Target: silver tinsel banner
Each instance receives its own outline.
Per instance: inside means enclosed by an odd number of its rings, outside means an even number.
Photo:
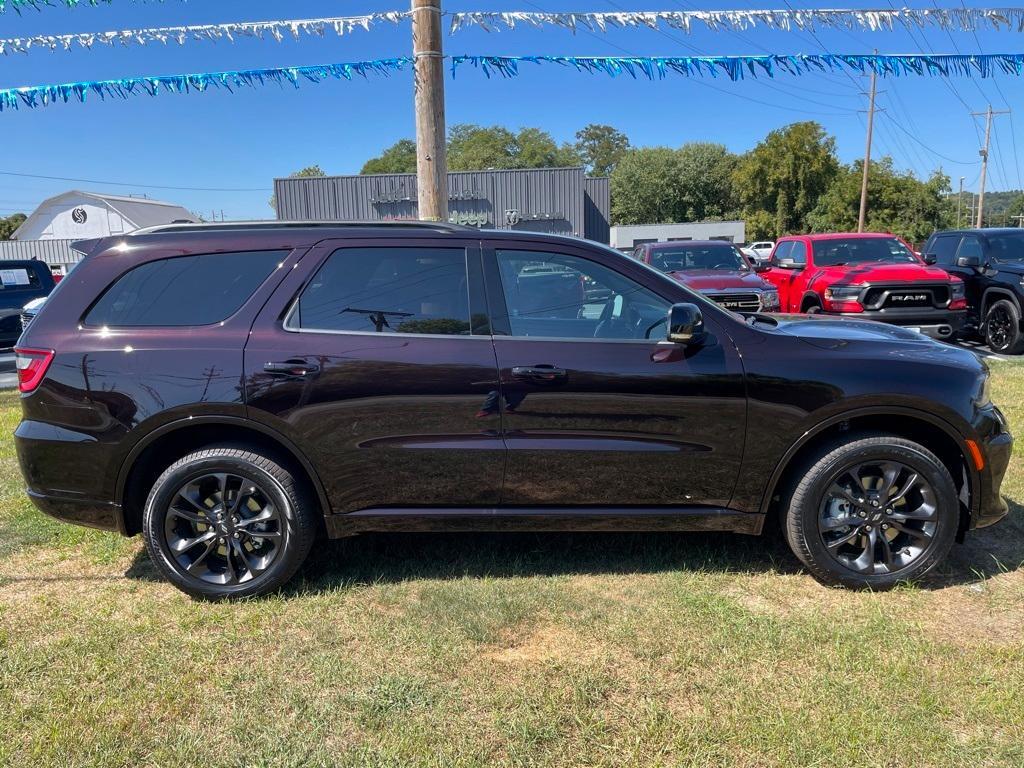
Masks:
[[[931,55],[909,54],[799,54],[793,55],[646,57],[508,56],[477,56],[461,55],[452,57],[452,76],[463,63],[479,68],[488,78],[493,73],[506,77],[518,76],[520,63],[542,64],[551,63],[574,68],[582,72],[601,73],[614,77],[625,75],[635,78],[662,79],[671,74],[717,77],[723,75],[734,81],[763,74],[773,78],[778,72],[791,75],[847,70],[862,74],[872,71],[883,77],[910,75],[953,75],[991,77],[997,72],[1020,77],[1024,69],[1024,54]]]
[[[237,87],[256,87],[271,83],[281,85],[289,83],[296,87],[303,81],[316,83],[333,78],[351,80],[356,75],[365,77],[370,74],[388,75],[412,64],[411,56],[367,61],[296,67],[260,69],[94,81],[5,89],[0,89],[0,111],[25,106],[31,108],[46,106],[54,103],[74,101],[85,102],[91,94],[103,99],[113,97],[125,99],[133,95],[147,94],[154,97],[162,92],[180,93],[202,92],[212,88],[223,89],[232,92]]]
[[[20,14],[22,9],[31,8],[36,10],[40,10],[44,7],[51,7],[64,6],[71,8],[82,5],[98,6],[104,4],[109,4],[114,0],[0,0],[0,13],[6,12],[9,8],[14,10]],[[163,2],[163,0],[132,0],[135,2]]]
[[[75,46],[90,48],[97,44],[122,45],[175,42],[182,45],[187,41],[232,41],[241,37],[262,39],[269,38],[279,42],[287,36],[297,39],[303,35],[322,36],[330,32],[342,36],[358,29],[369,30],[373,25],[381,22],[398,23],[408,16],[408,12],[392,11],[358,16],[252,22],[232,22],[219,24],[153,28],[87,33],[33,36],[20,38],[0,39],[0,53],[25,53],[33,48],[70,49]]]
[[[1024,31],[1024,8],[969,8],[963,6],[950,8],[822,9],[750,10],[731,10],[584,12],[451,12],[451,33],[468,26],[478,26],[488,30],[505,28],[514,29],[518,26],[560,26],[574,31],[578,28],[604,32],[609,28],[668,27],[686,32],[697,22],[715,31],[742,31],[757,27],[785,30],[813,31],[819,28],[837,28],[859,31],[893,30],[897,28],[918,29],[935,28],[956,31],[970,31],[985,27],[1000,30]]]

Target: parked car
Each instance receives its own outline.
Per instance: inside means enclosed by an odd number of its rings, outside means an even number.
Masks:
[[[20,323],[22,331],[28,326],[38,313],[46,302],[47,297],[38,297],[26,303],[21,312],[20,317]]]
[[[964,282],[966,288],[967,314],[963,332],[967,335],[980,335],[993,351],[1006,354],[1019,354],[1024,351],[1024,328],[1022,324],[1022,308],[1024,304],[1024,230],[1017,228],[938,231],[930,237],[923,250],[925,262],[937,265]]]
[[[632,255],[636,259],[652,266],[706,296],[722,306],[737,311],[777,311],[779,307],[778,293],[774,286],[762,280],[736,246],[728,242],[711,240],[676,242],[650,243],[637,246]]]
[[[772,253],[769,270],[761,275],[778,288],[783,312],[834,314],[901,325],[939,339],[950,339],[964,323],[966,306],[963,281],[939,268],[927,265],[899,238],[890,234],[866,233],[838,233],[780,237]]]
[[[50,269],[44,262],[37,260],[10,260],[0,262],[0,321],[0,348],[9,348],[15,344],[22,332],[21,314],[23,306],[33,299],[46,297],[53,289],[55,284]]]
[[[767,263],[775,244],[773,241],[758,241],[748,244],[745,248],[753,257],[758,264]]]
[[[1006,421],[989,397],[988,369],[976,355],[892,326],[826,318],[735,314],[652,267],[585,240],[519,231],[484,231],[439,223],[315,224],[268,223],[168,225],[77,244],[85,259],[25,331],[16,353],[23,416],[14,437],[29,496],[42,511],[69,522],[143,536],[157,571],[192,596],[212,599],[263,594],[281,586],[297,571],[320,532],[336,538],[374,530],[719,530],[753,534],[779,522],[793,551],[815,577],[828,584],[883,589],[928,572],[969,529],[990,525],[1008,512],[999,491],[1013,445]]]

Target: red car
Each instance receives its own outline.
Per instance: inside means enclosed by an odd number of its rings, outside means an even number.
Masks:
[[[763,280],[757,273],[764,269],[752,266],[736,246],[726,241],[704,241],[679,241],[641,244],[635,248],[632,254],[636,259],[666,273],[683,284],[703,294],[725,308],[740,312],[779,311],[779,294],[773,285]]]
[[[835,233],[783,237],[779,239],[770,258],[769,269],[760,275],[777,287],[783,312],[832,314],[886,322],[912,328],[935,338],[950,339],[963,325],[966,313],[964,283],[959,279],[938,268],[927,265],[903,240],[891,234],[873,233]]]

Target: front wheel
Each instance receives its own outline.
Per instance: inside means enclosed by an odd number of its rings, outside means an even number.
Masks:
[[[316,508],[293,473],[276,461],[244,448],[218,445],[194,452],[173,463],[157,480],[147,500],[143,516],[143,534],[151,559],[170,582],[191,596],[210,600],[258,596],[276,590],[291,578],[307,556],[316,535]]]
[[[1016,305],[1011,300],[1003,299],[992,304],[985,317],[984,334],[986,343],[993,352],[1014,355],[1024,352],[1024,335],[1021,331],[1020,323],[1021,317]]]
[[[829,585],[880,590],[920,578],[945,557],[954,542],[959,522],[958,496],[949,471],[933,453],[915,442],[891,436],[872,436],[830,447],[814,462],[792,494],[785,512],[785,533],[792,550],[817,580]]]

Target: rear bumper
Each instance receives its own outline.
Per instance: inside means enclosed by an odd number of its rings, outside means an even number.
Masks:
[[[930,337],[940,339],[950,339],[964,326],[967,310],[933,310],[907,309],[884,309],[845,313],[829,313],[857,319],[878,321],[913,328]]]
[[[122,511],[120,505],[114,503],[88,499],[76,498],[40,493],[28,488],[27,494],[35,506],[44,513],[63,522],[125,534]]]

